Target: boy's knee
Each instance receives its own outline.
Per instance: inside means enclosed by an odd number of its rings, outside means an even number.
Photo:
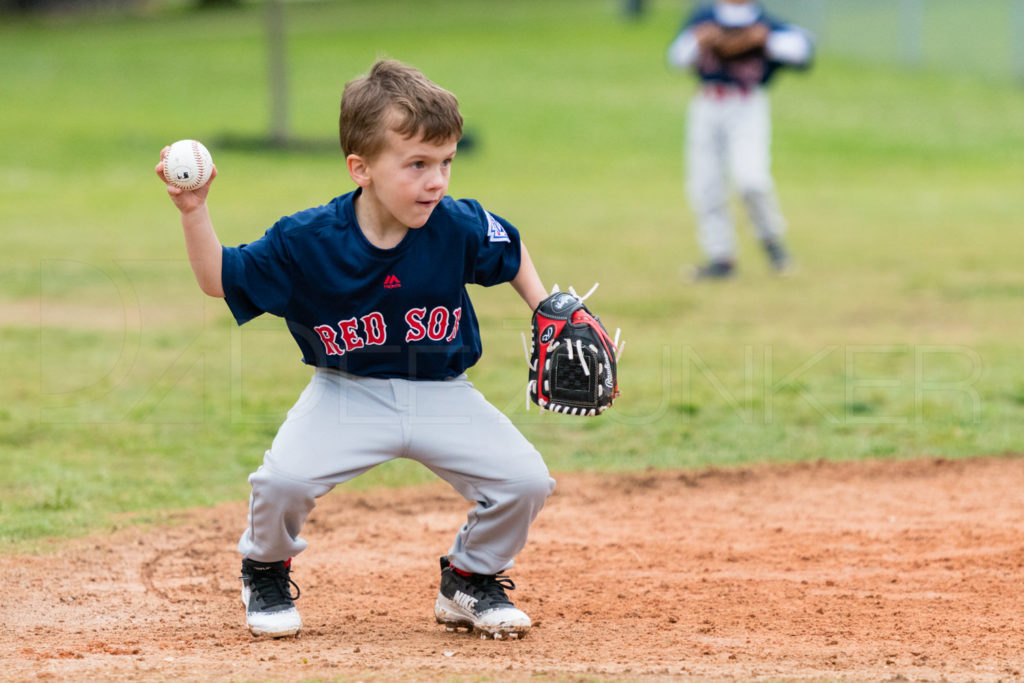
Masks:
[[[748,203],[753,201],[756,202],[769,195],[773,192],[773,184],[770,178],[751,177],[737,179],[736,184],[737,191],[741,198]]]
[[[250,475],[249,479],[254,495],[280,501],[313,499],[325,493],[325,486],[280,475],[265,467],[261,468]]]
[[[535,505],[542,505],[554,490],[556,482],[546,473],[515,481],[515,494],[518,499],[522,501],[528,501]]]

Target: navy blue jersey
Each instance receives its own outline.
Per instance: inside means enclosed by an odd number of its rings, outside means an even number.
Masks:
[[[780,67],[787,66],[800,69],[801,65],[787,64],[771,59],[762,48],[728,58],[723,58],[708,51],[702,51],[695,66],[701,82],[732,85],[748,88],[760,85],[767,85]],[[681,32],[688,30],[704,22],[718,23],[725,31],[731,28],[721,24],[718,20],[712,4],[697,7],[684,23]],[[758,4],[754,8],[756,15],[754,21],[764,24],[773,32],[799,29],[768,14]]]
[[[465,284],[490,286],[512,280],[519,271],[521,255],[519,233],[506,221],[485,211],[475,200],[442,199],[424,226],[409,230],[400,244],[390,249],[380,249],[368,241],[357,224],[353,202],[360,189],[280,220],[256,242],[223,249],[222,279],[226,302],[239,325],[265,312],[281,316],[301,350],[304,364],[334,368],[359,376],[437,380],[457,376],[477,362],[483,352],[478,325]]]

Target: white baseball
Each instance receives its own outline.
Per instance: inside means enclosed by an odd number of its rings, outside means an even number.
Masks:
[[[171,145],[164,159],[164,177],[167,182],[185,190],[194,190],[202,186],[210,179],[213,168],[213,162],[211,154],[203,144],[195,140],[186,139],[175,142]]]

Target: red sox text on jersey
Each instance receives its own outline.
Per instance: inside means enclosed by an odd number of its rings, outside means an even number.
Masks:
[[[370,346],[382,346],[387,343],[388,326],[382,313],[375,311],[358,318],[354,317],[339,321],[333,324],[323,324],[313,327],[323,344],[327,355],[341,356],[348,352]],[[403,317],[404,327],[404,341],[408,343],[428,340],[434,342],[451,342],[457,336],[462,313],[461,307],[450,310],[443,306],[437,306],[429,311],[424,307],[413,308],[407,311]]]

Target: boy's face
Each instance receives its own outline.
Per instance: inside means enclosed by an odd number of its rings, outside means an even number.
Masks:
[[[386,222],[389,218],[406,227],[418,228],[424,225],[437,205],[446,194],[449,186],[451,164],[456,152],[457,141],[453,140],[442,143],[426,142],[420,137],[405,138],[390,129],[387,133],[387,142],[382,151],[372,159],[364,160],[365,175],[369,183],[358,182],[364,189],[364,196],[371,195],[381,211],[379,218]]]

